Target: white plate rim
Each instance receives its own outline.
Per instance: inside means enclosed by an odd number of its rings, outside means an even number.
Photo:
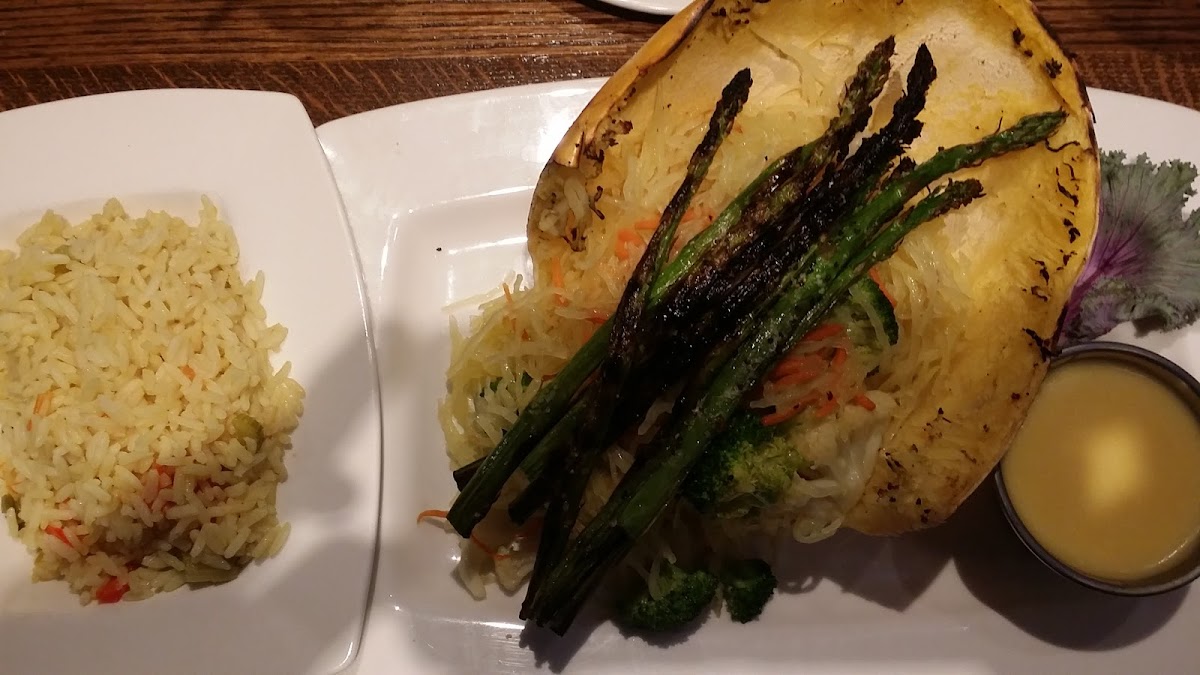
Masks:
[[[337,154],[340,149],[340,138],[357,130],[385,124],[391,116],[398,115],[413,123],[426,123],[437,129],[432,118],[443,117],[454,119],[459,115],[487,115],[481,108],[498,106],[508,101],[594,92],[605,79],[591,79],[516,86],[431,99],[374,110],[325,124],[317,129],[328,154]],[[398,665],[392,659],[399,658],[408,667],[417,667],[417,661],[406,661],[415,654],[409,649],[380,651],[376,649],[388,637],[371,629],[379,627],[381,616],[393,613],[403,616],[404,610],[390,598],[377,594],[374,600],[362,657],[353,670],[362,673],[386,672],[386,668]],[[1128,94],[1097,89],[1088,89],[1093,103],[1103,108],[1149,110],[1172,119],[1187,119],[1194,123],[1200,123],[1200,113],[1181,106]],[[355,211],[360,205],[347,197],[347,207],[351,217],[351,225],[362,240],[363,223],[355,221]],[[368,270],[367,281],[374,302],[377,298],[379,280]],[[363,258],[368,260],[375,250],[363,250]],[[1157,155],[1151,158],[1161,161],[1170,157]],[[1132,336],[1117,335],[1118,339],[1133,340]],[[1165,352],[1169,346],[1164,345],[1158,349]],[[381,567],[385,554],[381,553]],[[345,177],[339,177],[340,185]]]
[[[658,16],[672,16],[681,11],[690,4],[690,0],[598,0],[599,2],[623,9]]]

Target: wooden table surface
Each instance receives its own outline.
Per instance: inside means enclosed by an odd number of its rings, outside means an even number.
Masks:
[[[365,110],[425,98],[496,87],[611,74],[661,23],[662,19],[615,10],[589,0],[164,0],[153,2],[80,0],[1,0],[0,5],[0,110],[80,95],[154,87],[217,87],[279,90],[295,94],[304,102],[316,124]],[[1200,0],[1041,0],[1037,4],[1078,60],[1088,84],[1200,107]]]

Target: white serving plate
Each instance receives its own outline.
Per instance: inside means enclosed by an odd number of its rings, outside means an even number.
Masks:
[[[666,649],[620,633],[612,624],[584,615],[564,639],[524,630],[517,618],[520,599],[493,590],[485,602],[473,602],[451,576],[458,543],[438,528],[414,522],[421,509],[444,507],[455,495],[435,414],[448,356],[447,304],[494,289],[508,272],[527,268],[523,229],[531,188],[559,137],[601,83],[593,80],[485,92],[397,106],[331,122],[317,130],[343,195],[362,258],[375,323],[384,401],[384,463],[380,555],[366,639],[354,671],[361,674],[404,673],[522,672],[536,668],[584,673],[804,673],[1200,672],[1200,599],[1185,591],[1139,600],[1107,597],[1079,588],[1053,575],[1024,550],[1004,521],[990,481],[945,527],[896,539],[875,539],[844,532],[816,546],[795,548],[791,569],[778,570],[792,585],[769,604],[761,621],[744,626],[714,617],[685,640]],[[1092,91],[1102,147],[1148,153],[1155,160],[1181,158],[1200,164],[1200,114],[1167,104],[1103,91]],[[1122,330],[1115,336],[1155,348],[1200,375],[1200,331],[1189,331],[1139,340]]]
[[[600,2],[619,8],[652,15],[671,16],[681,11],[690,4],[692,0],[600,0]]]
[[[12,248],[17,234],[50,207],[75,220],[98,210],[107,197],[119,196],[132,214],[162,208],[196,223],[201,193],[210,196],[239,236],[243,277],[265,271],[264,305],[270,321],[283,323],[290,332],[276,363],[293,362],[293,376],[307,389],[305,412],[286,460],[290,476],[279,490],[279,517],[292,523],[291,537],[278,557],[247,568],[234,582],[197,591],[184,589],[136,603],[82,607],[62,582],[31,584],[29,577],[32,560],[23,547],[5,535],[0,538],[0,673],[335,673],[354,658],[361,638],[376,545],[381,437],[378,384],[359,262],[338,193],[307,114],[295,97],[273,93],[176,90],[122,93],[69,100],[0,113],[0,246]]]

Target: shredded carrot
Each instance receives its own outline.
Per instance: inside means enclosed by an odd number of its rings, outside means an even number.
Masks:
[[[541,381],[545,382],[549,381],[553,379],[557,376],[557,373],[549,373],[541,376]]]
[[[601,325],[607,321],[608,317],[593,309],[593,313],[584,319],[596,325]]]
[[[818,393],[814,393],[806,396],[800,399],[788,407],[762,417],[761,420],[764,426],[770,426],[778,424],[788,420],[807,408],[820,399],[822,395]]]
[[[559,293],[554,293],[554,301],[556,305],[563,307],[568,306],[569,302],[565,296]]]
[[[64,531],[60,526],[49,525],[44,528],[45,532],[58,539],[68,546],[72,546]]]
[[[509,287],[506,281],[505,283],[502,284],[503,291],[506,298],[507,303],[511,305],[514,301]]]
[[[871,267],[868,271],[869,276],[876,284],[878,286],[882,288],[883,284],[882,285],[881,277],[876,267]]]
[[[508,554],[503,554],[499,553],[484,542],[473,533],[470,535],[470,541],[479,548],[493,560],[502,560],[511,556]],[[417,520],[418,523],[427,518],[446,518],[449,511],[434,509],[430,509],[418,513]]]
[[[190,380],[194,380],[196,374],[194,370],[186,364],[179,369],[183,374],[186,377]]]
[[[705,207],[693,207],[686,210],[681,219],[681,223],[685,223],[699,219],[706,220],[710,222],[714,219],[711,211]]]
[[[861,407],[868,411],[873,411],[876,409],[876,405],[869,397],[862,393],[858,394],[852,399],[852,403]]]
[[[630,257],[629,244],[641,245],[643,242],[641,237],[632,229],[627,229],[618,230],[616,236],[615,252],[617,257],[622,261],[626,260]]]
[[[522,330],[521,337],[522,341],[528,341],[531,339],[529,334],[527,330]]]
[[[836,397],[832,397],[827,400],[828,401],[815,411],[814,415],[816,419],[820,419],[826,417],[831,414],[837,409],[838,405]]]
[[[502,560],[510,557],[510,554],[502,554],[492,548],[475,535],[473,532],[469,540],[479,548],[494,561]]]
[[[564,279],[560,259],[556,257],[551,259],[551,282],[554,287],[559,288],[564,288]]]
[[[637,230],[641,230],[652,231],[656,229],[659,223],[661,216],[655,216],[635,222],[632,227]]]
[[[152,468],[157,472],[163,475],[173,478],[175,474],[176,469],[172,466],[166,466],[155,463]]]
[[[784,422],[798,414],[802,408],[797,404],[787,408],[771,413],[762,417],[760,422],[765,426],[772,426]]]
[[[824,368],[822,370],[816,371],[799,371],[788,375],[773,382],[777,387],[784,388],[805,384],[811,382],[819,377],[826,372]]]
[[[804,337],[802,341],[821,341],[839,336],[843,333],[845,329],[843,325],[838,323],[827,323],[815,328]]]
[[[896,304],[895,300],[886,288],[876,267],[872,267],[869,271],[869,275],[870,277],[881,291],[889,303],[894,308]]]
[[[37,396],[34,405],[34,414],[40,415],[44,415],[48,407],[51,397],[51,393],[48,391]]]
[[[832,367],[834,371],[840,371],[844,366],[848,358],[847,350],[843,348],[839,347],[835,348],[831,363]]]
[[[38,395],[35,399],[33,410],[33,416],[44,416],[47,411],[51,397],[51,392],[47,391]],[[32,417],[27,421],[26,430],[31,432],[33,423]]]
[[[427,518],[438,518],[445,519],[448,515],[448,511],[445,510],[429,509],[419,513],[416,518],[416,522],[419,523]]]
[[[744,133],[744,129],[740,122],[735,121],[732,128],[734,132],[739,133]]]
[[[786,357],[781,360],[767,378],[772,381],[781,380],[790,376],[802,373],[810,374],[814,377],[818,376],[826,370],[826,365],[823,359],[816,355],[805,355],[794,357]]]

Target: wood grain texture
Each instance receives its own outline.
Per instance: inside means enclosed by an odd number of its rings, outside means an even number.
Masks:
[[[281,90],[300,96],[316,123],[395,103],[496,87],[610,74],[658,27],[661,20],[575,0],[165,0],[150,2],[80,0],[6,0],[0,4],[0,110],[74,96],[140,88],[187,86]],[[1200,0],[1042,0],[1038,5],[1079,63],[1089,84],[1158,98],[1200,108]]]

